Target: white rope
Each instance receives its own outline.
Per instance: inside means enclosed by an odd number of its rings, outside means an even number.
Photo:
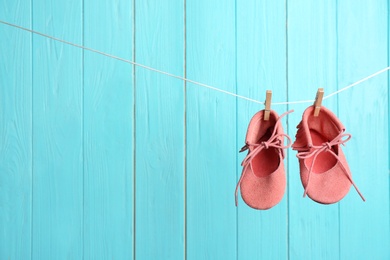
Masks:
[[[264,102],[260,101],[240,95],[202,83],[192,80],[188,79],[184,77],[169,73],[169,72],[162,71],[152,67],[144,65],[139,63],[106,53],[102,52],[98,50],[87,47],[70,42],[42,33],[23,27],[10,23],[0,20],[0,23],[13,27],[48,38],[59,42],[89,51],[108,57],[114,59],[139,67],[162,74],[167,76],[185,81],[193,84],[229,95],[255,103],[264,104]],[[374,77],[389,70],[390,70],[390,66],[385,68],[370,75],[351,84],[324,97],[323,100],[327,99],[357,85]],[[272,102],[272,105],[285,105],[290,104],[313,103],[315,100],[301,100],[299,101],[276,102]]]

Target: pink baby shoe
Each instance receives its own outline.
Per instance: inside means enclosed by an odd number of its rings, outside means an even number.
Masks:
[[[249,150],[247,155],[242,163],[243,169],[242,174],[238,182],[235,192],[236,206],[237,202],[238,189],[240,188],[242,198],[248,206],[257,209],[265,210],[274,206],[280,202],[284,195],[286,183],[286,179],[283,160],[285,156],[283,149],[290,147],[291,143],[290,137],[284,133],[280,119],[291,111],[284,113],[280,118],[274,110],[270,111],[269,120],[264,120],[264,109],[255,114],[252,118],[248,127],[246,138],[246,145],[242,148],[240,152]],[[284,146],[284,137],[288,139],[288,144]]]
[[[329,110],[322,106],[318,116],[314,117],[314,106],[310,106],[305,110],[302,120],[297,127],[298,129],[295,142],[292,146],[293,150],[298,151],[297,155],[300,165],[300,175],[304,190],[304,198],[307,194],[313,200],[319,203],[328,204],[339,202],[349,191],[352,184],[364,202],[365,200],[353,181],[351,173],[345,157],[340,145],[344,145],[352,136],[345,133],[345,128],[337,117]]]

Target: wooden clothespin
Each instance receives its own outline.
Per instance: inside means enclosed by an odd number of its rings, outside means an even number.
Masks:
[[[265,107],[264,118],[265,121],[268,121],[269,119],[271,107],[272,92],[271,90],[267,90],[266,93]]]
[[[317,92],[317,93],[314,104],[314,115],[316,118],[319,114],[321,107],[324,94],[324,90],[323,88],[319,88]]]

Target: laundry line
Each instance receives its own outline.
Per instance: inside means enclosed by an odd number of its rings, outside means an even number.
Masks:
[[[0,23],[16,28],[47,38],[78,48],[102,55],[107,57],[131,64],[138,67],[174,78],[206,88],[226,94],[237,98],[264,105],[265,103],[264,101],[260,101],[215,87],[180,76],[167,72],[145,65],[110,54],[91,48],[81,45],[77,44],[58,38],[30,29],[14,24],[10,23],[0,20]],[[325,100],[333,96],[345,91],[362,83],[387,71],[390,70],[390,66],[389,66],[374,73],[351,84],[329,94],[322,98]],[[312,100],[287,101],[285,102],[272,102],[272,105],[284,105],[293,104],[308,103],[312,103],[316,100],[312,99]]]

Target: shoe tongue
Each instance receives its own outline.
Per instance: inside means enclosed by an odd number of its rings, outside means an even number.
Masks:
[[[298,129],[296,136],[296,140],[292,146],[294,150],[307,150],[313,143],[310,131],[315,131],[320,134],[329,141],[333,140],[337,136],[342,132],[346,130],[340,120],[328,109],[322,106],[319,115],[316,117],[314,117],[314,107],[311,106],[305,110],[302,120],[297,127]]]
[[[255,115],[252,119],[250,123],[250,126],[247,133],[246,140],[249,143],[253,144],[257,144],[261,142],[262,141],[266,141],[271,137],[273,130],[275,126],[276,119],[272,112],[269,119],[270,120],[265,121],[263,118],[262,113],[261,114]]]
[[[336,115],[326,108],[322,106],[320,113],[318,117],[313,117],[315,116],[311,114],[312,122],[309,118],[309,122],[311,122],[311,126],[312,128],[320,133],[330,141],[332,140],[340,134],[340,132],[344,132],[345,128],[341,122],[337,117]]]
[[[335,124],[334,120],[332,120],[329,116],[324,113],[323,113],[318,116],[319,117],[314,117],[314,115],[311,115],[308,120],[309,129],[312,131],[315,131],[319,133],[325,138],[329,141],[331,141],[341,133],[344,129],[340,129],[338,124]]]
[[[337,137],[341,132],[346,131],[343,125],[336,115],[326,108],[322,106],[319,114],[316,118],[314,115],[314,108],[306,112],[304,117],[306,117],[307,127],[307,132],[311,131],[315,131],[320,134],[326,139],[330,141]],[[313,144],[310,134],[307,136],[309,137],[308,142],[309,144]]]

